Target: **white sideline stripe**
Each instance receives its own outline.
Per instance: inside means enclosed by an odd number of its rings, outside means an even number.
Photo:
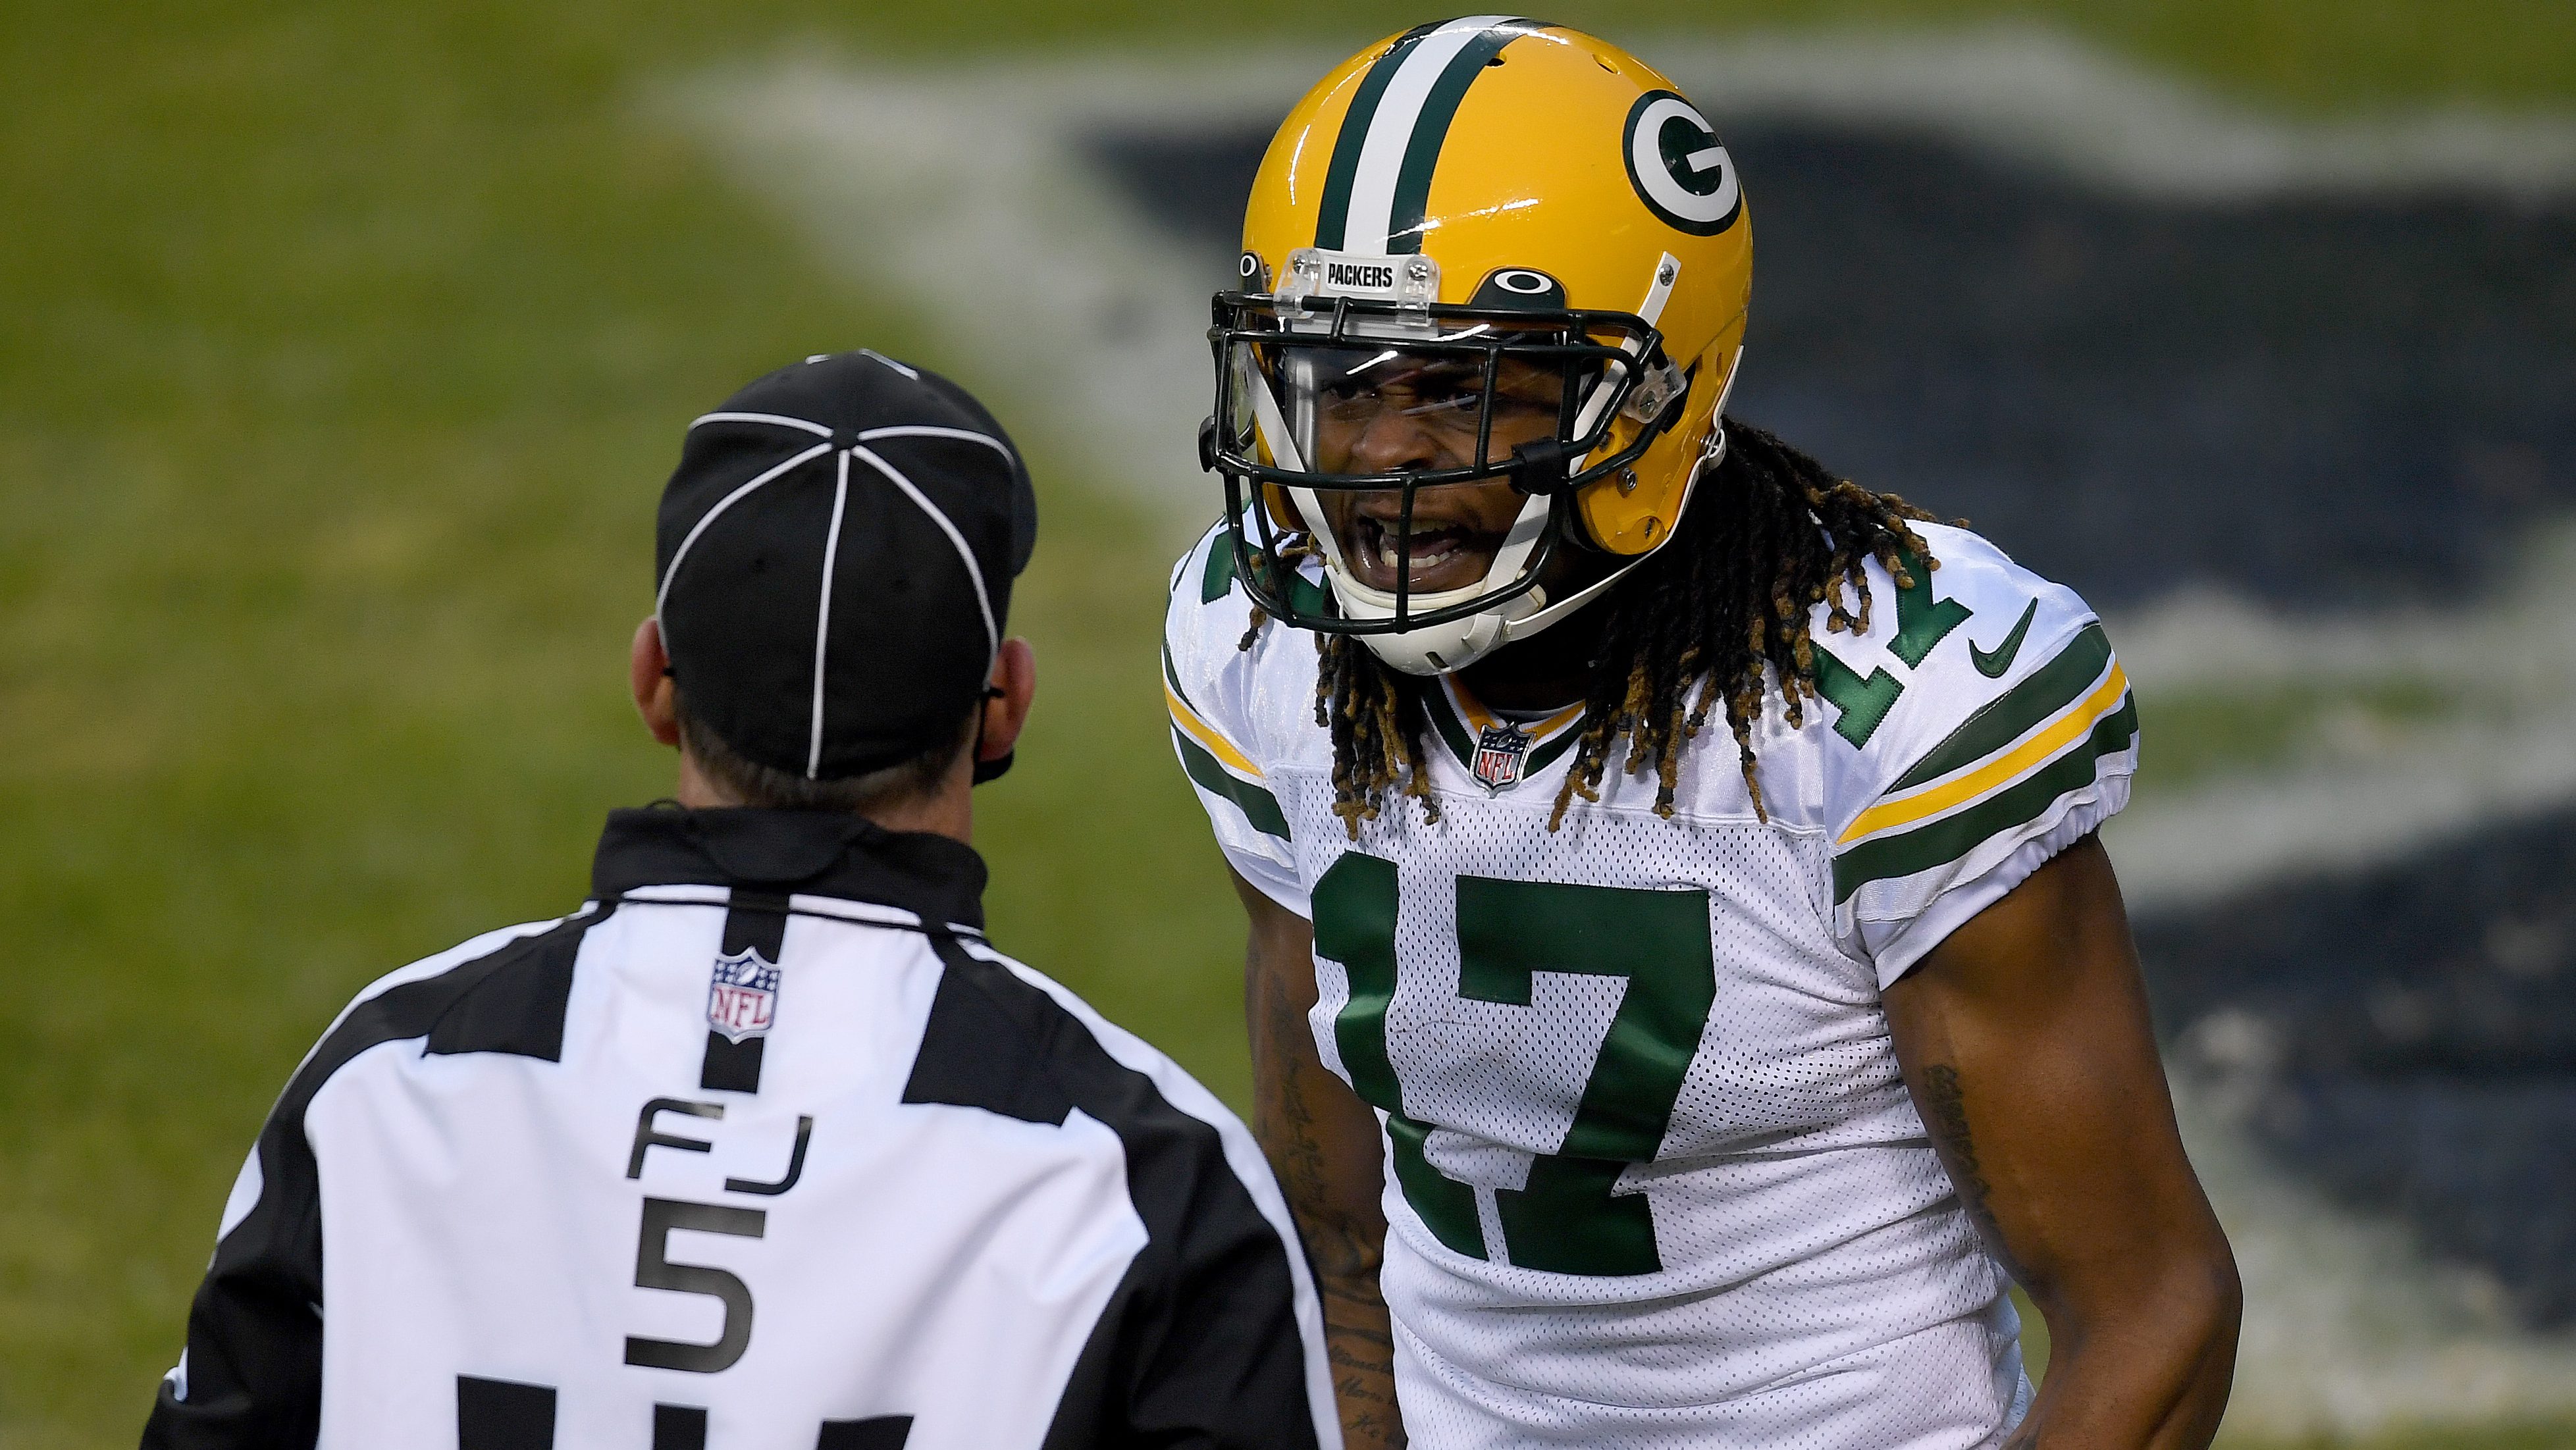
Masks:
[[[835,565],[848,494],[850,453],[845,450],[838,455],[836,487],[823,560],[814,651],[814,679],[807,778],[818,778],[825,719],[826,650]]]
[[[2215,779],[2180,796],[2133,806],[2104,831],[2133,909],[2167,911],[2215,905],[2280,880],[2339,877],[2399,862],[2435,843],[2457,840],[2561,808],[2576,797],[2576,708],[2563,707],[2496,727],[2475,723],[2400,735],[2414,750],[2378,750],[2361,759],[2316,759],[2264,777]]]
[[[1420,40],[1402,63],[1381,96],[1362,144],[1346,208],[1342,251],[1383,254],[1389,250],[1393,191],[1429,92],[1465,45],[1489,28],[1503,23],[1510,17],[1489,15],[1454,19]]]
[[[691,431],[700,425],[716,422],[740,422],[763,423],[794,428],[828,439],[833,432],[830,428],[807,420],[785,415],[751,412],[720,412],[705,413],[688,424]]]
[[[691,547],[712,522],[745,496],[795,468],[829,451],[830,444],[826,441],[812,446],[751,479],[731,492],[693,525],[677,550],[657,590],[655,616],[658,623],[671,584]]]
[[[1078,139],[1103,129],[1167,135],[1272,125],[1344,51],[1323,41],[1227,52],[1085,53],[922,67],[784,60],[721,64],[675,79],[655,99],[795,225],[838,270],[922,299],[944,318],[954,348],[983,359],[980,383],[1086,449],[1099,473],[1153,506],[1175,554],[1194,540],[1211,496],[1190,442],[1208,409],[1207,293],[1234,280],[1232,249],[1213,257],[1169,235],[1101,185]],[[1724,129],[1748,116],[1791,116],[1916,130],[2120,193],[2219,204],[2284,195],[2393,196],[2420,189],[2541,198],[2576,194],[2576,115],[2433,106],[2312,120],[2261,111],[2042,28],[1996,27],[1962,31],[1647,33],[1632,42]],[[1000,298],[992,277],[1049,274],[1051,288]],[[1097,326],[1104,315],[1134,320],[1114,338]]]
[[[867,462],[891,481],[928,515],[948,537],[966,568],[975,587],[978,603],[988,635],[989,651],[986,669],[988,674],[998,654],[998,628],[982,573],[970,547],[948,517],[900,472],[871,450],[854,446],[849,452]]]

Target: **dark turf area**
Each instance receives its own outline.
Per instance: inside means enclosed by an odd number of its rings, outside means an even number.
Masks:
[[[2094,191],[1925,138],[1736,119],[1724,129],[1746,177],[1759,235],[1757,304],[1737,411],[1808,446],[1842,471],[1970,519],[2029,563],[2105,603],[2129,603],[2198,581],[2327,609],[2448,594],[2491,577],[2525,527],[2576,508],[2576,202],[2529,208],[2463,194],[2179,207]],[[2160,1017],[2186,1069],[2216,1074],[2275,1158],[2339,1197],[2406,1217],[2436,1253],[2490,1269],[2528,1323],[2576,1324],[2576,813],[2520,825],[2357,879],[2280,888],[2221,908],[2140,924]],[[1142,205],[1208,254],[1210,284],[1230,273],[1241,201],[1267,132],[1187,137],[1095,136],[1091,154]]]
[[[2026,562],[2106,604],[2130,602],[2190,581],[2222,583],[2283,601],[2347,608],[2397,592],[2432,598],[2489,575],[2528,524],[2576,506],[2576,201],[2531,208],[2464,194],[2177,207],[2088,189],[1931,138],[1737,118],[1722,127],[1745,176],[1757,229],[1757,299],[1735,411],[1808,447],[1840,471],[1972,521]],[[1268,132],[1091,137],[1090,153],[1141,205],[1209,254],[1211,278],[1231,269],[1242,202]]]
[[[2239,1093],[2258,1138],[2280,1158],[2348,1201],[2400,1212],[2438,1252],[2491,1269],[2518,1313],[2537,1325],[2576,1324],[2576,810],[2488,830],[2399,865],[2340,880],[2278,886],[2213,910],[2140,922],[2138,934],[2161,1024],[2179,1045],[2178,1063]],[[2215,1013],[2232,1013],[2236,1031],[2211,1030]]]

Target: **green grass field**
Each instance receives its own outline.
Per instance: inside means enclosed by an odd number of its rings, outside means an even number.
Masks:
[[[662,793],[671,767],[631,719],[621,684],[626,635],[649,606],[652,504],[687,418],[782,359],[864,342],[977,380],[979,360],[944,350],[937,320],[838,284],[647,104],[656,84],[724,56],[1214,43],[1273,11],[1216,4],[1169,23],[1161,6],[955,4],[893,14],[815,4],[442,4],[17,6],[0,46],[0,850],[0,924],[21,962],[0,1042],[0,1444],[30,1450],[129,1444],[180,1331],[225,1189],[275,1089],[336,1007],[367,979],[491,924],[558,914],[578,900],[600,812]],[[1047,511],[1044,541],[1017,612],[1042,661],[1041,710],[1018,772],[982,798],[996,936],[1241,1100],[1236,917],[1193,802],[1167,757],[1151,675],[1167,535],[1068,467],[1057,440],[1027,435]],[[2576,94],[2576,9],[2550,0],[1784,4],[1562,6],[1554,15],[1615,34],[1691,24],[2058,23],[2262,104],[2301,110],[2449,101],[2555,108]],[[1302,35],[1360,42],[1417,15],[1334,0],[1295,11]],[[2538,1432],[2375,1441],[2390,1448],[2566,1444]]]

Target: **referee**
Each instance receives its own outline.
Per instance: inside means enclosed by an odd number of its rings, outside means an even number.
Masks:
[[[1033,547],[1035,500],[1017,452],[982,406],[945,379],[860,351],[819,357],[761,378],[693,425],[659,510],[656,612],[632,645],[634,697],[653,736],[680,749],[677,802],[609,815],[587,903],[561,920],[496,930],[381,979],[339,1016],[279,1097],[229,1199],[186,1340],[142,1434],[145,1447],[363,1447],[367,1450],[968,1450],[1339,1445],[1315,1297],[1282,1200],[1249,1135],[1168,1059],[983,940],[969,786],[1007,766],[1035,687],[1028,643],[1002,635],[1010,587]]]

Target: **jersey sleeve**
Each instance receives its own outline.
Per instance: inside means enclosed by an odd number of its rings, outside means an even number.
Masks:
[[[1302,916],[1311,915],[1307,894],[1299,879],[1287,819],[1259,761],[1263,735],[1252,707],[1255,656],[1238,648],[1250,621],[1250,603],[1236,582],[1226,530],[1220,524],[1180,561],[1173,578],[1162,646],[1163,685],[1176,755],[1209,818],[1216,840],[1232,868],[1282,906]]]
[[[1832,875],[1838,928],[1873,960],[1882,986],[1893,983],[1957,928],[2125,806],[2138,757],[2138,715],[2127,678],[2100,622],[2073,592],[2034,576],[1970,533],[1926,526],[1942,566],[1887,626],[1890,672],[1910,664],[1895,697],[1835,820]]]
[[[321,1213],[313,1156],[297,1125],[274,1113],[241,1171],[225,1210],[215,1255],[189,1312],[186,1349],[161,1386],[140,1442],[148,1450],[210,1450],[214,1447],[313,1446],[319,1426],[322,1352]]]

